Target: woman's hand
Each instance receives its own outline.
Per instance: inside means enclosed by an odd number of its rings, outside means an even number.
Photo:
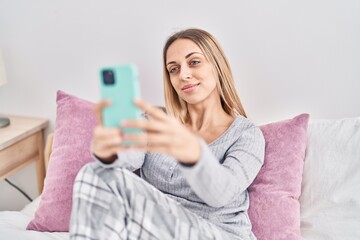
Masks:
[[[200,157],[201,151],[200,143],[198,137],[176,119],[169,116],[160,109],[152,106],[140,100],[136,100],[135,103],[138,107],[149,115],[151,119],[145,120],[132,120],[126,121],[121,124],[121,127],[128,128],[136,128],[142,130],[142,133],[132,134],[127,134],[123,135],[123,141],[130,141],[131,143],[130,148],[144,151],[165,153],[172,156],[182,163],[187,164],[195,164]]]
[[[105,128],[102,123],[102,110],[106,107],[110,105],[110,101],[102,101],[97,104],[95,104],[94,109],[95,114],[99,124],[94,128],[93,132],[93,136],[91,144],[91,150],[93,154],[103,162],[110,163],[116,160],[117,156],[117,152],[122,151],[126,149],[125,147],[121,145],[123,141],[121,129],[119,128]],[[120,127],[120,122],[118,126]]]

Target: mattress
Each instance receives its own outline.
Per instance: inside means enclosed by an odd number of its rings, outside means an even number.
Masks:
[[[41,232],[25,230],[27,225],[33,217],[38,206],[40,201],[40,196],[34,200],[34,201],[27,205],[20,211],[0,211],[0,240],[6,239],[27,240],[65,240],[69,239],[69,232]]]

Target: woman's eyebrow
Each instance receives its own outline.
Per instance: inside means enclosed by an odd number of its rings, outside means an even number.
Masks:
[[[185,56],[185,60],[186,59],[193,55],[194,54],[199,54],[204,55],[202,53],[198,52],[192,52],[188,54]],[[176,63],[175,61],[171,61],[167,63],[167,65],[171,64]]]
[[[167,65],[172,64],[177,62],[174,61],[170,61],[172,62],[168,62]]]
[[[198,52],[192,52],[188,54],[185,56],[186,59],[190,57],[191,55],[195,54],[199,54],[204,55],[202,53]]]

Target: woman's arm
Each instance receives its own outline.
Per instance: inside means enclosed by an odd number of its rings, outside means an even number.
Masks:
[[[265,142],[261,131],[258,127],[247,121],[237,128],[238,133],[234,134],[234,139],[230,139],[231,143],[224,146],[228,148],[224,159],[218,159],[211,151],[205,142],[184,126],[175,119],[170,117],[160,110],[153,107],[146,103],[141,101],[137,101],[136,105],[151,116],[151,120],[135,120],[122,123],[124,127],[137,128],[143,130],[143,134],[132,134],[124,135],[124,139],[137,143],[131,146],[132,149],[154,152],[159,152],[167,154],[173,157],[181,163],[182,170],[189,184],[196,194],[207,204],[214,207],[221,207],[233,201],[241,192],[245,191],[254,179],[263,164],[264,154],[264,146]]]
[[[205,142],[201,142],[201,156],[196,165],[189,167],[182,165],[181,168],[187,181],[196,194],[207,204],[213,207],[221,207],[230,203],[235,200],[237,196],[248,188],[259,172],[264,160],[264,148],[265,142],[261,131],[257,126],[253,126],[240,132],[237,139],[233,139],[233,143],[227,151],[223,161],[219,161],[211,151]]]

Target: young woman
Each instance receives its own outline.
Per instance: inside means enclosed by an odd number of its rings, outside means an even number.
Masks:
[[[174,239],[256,239],[251,230],[251,224],[247,212],[249,205],[249,197],[247,189],[258,173],[263,163],[264,155],[264,139],[260,129],[248,120],[236,92],[230,66],[220,46],[211,34],[201,29],[187,29],[171,35],[163,49],[165,102],[167,113],[140,100],[135,101],[136,105],[148,115],[148,119],[126,121],[121,124],[121,128],[140,128],[143,133],[131,134],[123,134],[121,130],[104,128],[101,124],[95,128],[91,149],[97,161],[83,167],[77,176],[74,187],[73,204],[70,228],[71,239],[155,239],[163,240]],[[97,117],[101,120],[101,110],[110,103],[103,101],[96,105]],[[140,169],[141,179],[131,172]],[[121,145],[125,141],[132,141],[131,145]]]

